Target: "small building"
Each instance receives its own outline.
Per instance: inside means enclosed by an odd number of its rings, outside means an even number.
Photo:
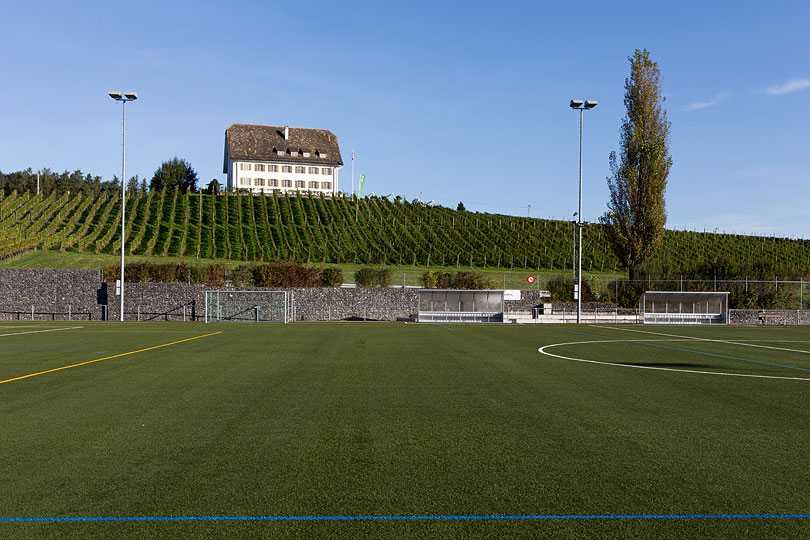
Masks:
[[[269,192],[285,192],[338,193],[338,172],[343,164],[337,138],[331,131],[320,129],[297,128],[246,124],[232,124],[225,132],[224,166],[223,171],[227,175],[226,186],[227,191],[247,190],[254,193]]]
[[[417,321],[422,322],[456,322],[460,323],[469,322],[504,322],[504,290],[419,289]]]

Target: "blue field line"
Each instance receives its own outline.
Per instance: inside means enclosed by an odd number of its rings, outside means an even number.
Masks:
[[[768,362],[732,356],[713,353],[665,345],[660,344],[634,340],[627,340],[620,338],[578,331],[567,330],[558,328],[551,328],[559,331],[601,338],[638,344],[648,346],[684,352],[694,353],[709,356],[749,362],[807,372],[810,372],[810,369],[787,365]],[[689,339],[691,336],[683,336],[684,339]],[[704,341],[699,338],[695,338],[696,341]]]
[[[443,324],[437,324],[435,325],[446,329],[452,331],[454,331],[454,329],[450,327],[442,325]]]
[[[810,514],[764,514],[547,514],[525,515],[360,515],[333,515],[286,516],[280,515],[236,516],[87,516],[61,517],[0,517],[0,523],[63,522],[172,522],[195,521],[448,521],[549,520],[684,520],[707,519],[810,519]]]

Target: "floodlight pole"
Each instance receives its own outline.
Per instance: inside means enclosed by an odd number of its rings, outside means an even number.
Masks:
[[[126,102],[137,100],[137,94],[134,92],[109,92],[111,98],[122,103],[122,173],[121,177],[122,191],[121,237],[120,287],[120,321],[124,322],[124,302],[125,280],[124,276],[125,270],[125,223],[126,189],[125,161],[126,159]]]
[[[577,324],[581,324],[582,284],[582,229],[585,224],[582,220],[582,170],[583,124],[584,110],[589,110],[597,105],[596,100],[571,100],[570,107],[575,110],[579,110],[580,114],[579,133],[579,186],[578,209],[577,219],[576,223],[578,230],[577,283]]]

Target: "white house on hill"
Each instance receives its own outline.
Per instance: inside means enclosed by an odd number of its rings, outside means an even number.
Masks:
[[[226,186],[228,190],[248,190],[252,192],[279,192],[302,191],[317,193],[336,193],[338,189],[338,171],[343,164],[336,135],[327,130],[243,124],[232,124],[225,132],[224,172],[227,176]]]

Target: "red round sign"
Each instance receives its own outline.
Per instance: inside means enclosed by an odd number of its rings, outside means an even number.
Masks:
[[[527,281],[529,284],[533,284],[535,280],[534,276],[531,276],[531,275],[527,277]]]

